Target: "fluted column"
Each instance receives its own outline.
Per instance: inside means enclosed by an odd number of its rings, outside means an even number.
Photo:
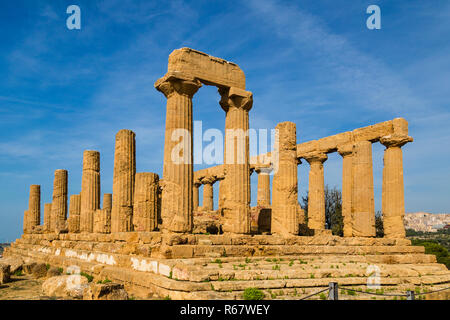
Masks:
[[[46,233],[53,231],[50,229],[51,213],[52,209],[51,208],[52,204],[51,203],[47,203],[45,204],[44,205],[44,224],[43,231]]]
[[[193,227],[193,159],[192,146],[193,140],[192,97],[201,86],[200,82],[194,79],[166,75],[155,83],[156,89],[163,93],[167,99],[163,173],[161,208],[162,228],[174,232],[191,232]]]
[[[258,175],[257,198],[257,205],[263,207],[267,208],[270,207],[271,203],[270,194],[270,174],[272,170],[272,168],[268,167],[256,167],[255,170],[256,171]]]
[[[198,211],[199,207],[199,188],[201,185],[201,183],[199,182],[195,182],[193,185],[193,211]]]
[[[81,190],[81,201],[80,224],[80,232],[93,232],[94,216],[95,211],[100,208],[100,153],[97,151],[85,150],[83,157],[83,166]]]
[[[304,158],[310,165],[309,178],[308,205],[308,228],[316,230],[325,230],[325,203],[324,180],[324,171],[323,164],[328,158],[325,153],[317,152],[312,152],[312,153],[305,155]]]
[[[40,225],[40,185],[31,185],[30,188],[28,213],[29,215],[29,222],[30,232],[32,232],[33,228],[36,226]]]
[[[68,228],[70,233],[76,233],[80,232],[80,224],[81,202],[81,197],[80,193],[75,195],[70,195],[69,209]]]
[[[354,144],[353,149],[353,162],[352,177],[353,181],[352,200],[352,217],[353,221],[352,226],[352,235],[358,237],[375,237],[375,220],[374,197],[373,172],[372,153],[372,144],[368,141],[359,141]]]
[[[136,176],[135,186],[133,222],[135,231],[154,231],[157,227],[158,199],[159,177],[156,173],[145,172],[143,173],[137,173]]]
[[[298,207],[298,181],[297,170],[298,162],[296,148],[296,127],[295,123],[289,122],[283,122],[276,125],[275,141],[272,161],[274,162],[274,174],[272,187],[272,203],[271,232],[274,234],[298,234],[299,229],[299,224],[297,211]]]
[[[66,222],[67,216],[67,202],[68,194],[67,196],[68,178],[68,174],[67,170],[59,169],[55,171],[55,174],[53,187],[52,208],[52,214],[50,223],[51,231],[54,232],[58,232],[58,230],[62,229]]]
[[[210,178],[204,178],[203,180],[202,178],[203,188],[203,211],[212,211],[213,209],[213,186],[214,180]]]
[[[249,125],[249,112],[253,103],[253,97],[251,92],[232,87],[233,88],[219,88],[219,92],[221,96],[220,104],[226,113],[225,128],[224,165],[225,177],[220,186],[221,199],[223,219],[223,232],[228,233],[245,234],[250,233],[251,229],[250,208],[250,192],[249,139],[248,133]]]
[[[353,144],[346,144],[338,148],[338,153],[342,156],[343,160],[342,183],[342,205],[343,227],[343,233],[344,237],[353,237],[352,228],[352,185],[353,181],[352,174],[353,152]]]
[[[132,231],[133,227],[132,221],[133,209],[133,201],[136,169],[135,146],[135,135],[134,131],[122,129],[116,134],[115,143],[114,168],[113,181],[113,195],[111,217],[111,232],[123,232]]]
[[[384,236],[388,238],[405,238],[405,230],[403,218],[405,213],[404,195],[403,162],[402,151],[401,147],[405,144],[414,140],[406,135],[391,135],[380,138],[380,141],[386,148],[384,152],[384,160],[382,194],[382,208],[384,232]]]
[[[23,233],[26,234],[30,233],[31,232],[30,227],[30,221],[29,217],[28,210],[26,210],[24,211],[23,226]]]
[[[110,193],[105,193],[103,196],[103,204],[102,208],[112,210],[112,194]]]

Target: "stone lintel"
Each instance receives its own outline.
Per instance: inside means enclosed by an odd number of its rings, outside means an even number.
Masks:
[[[241,89],[245,89],[245,75],[238,65],[220,58],[214,57],[202,52],[188,48],[182,48],[173,51],[169,56],[168,65],[168,72],[177,72],[185,74],[198,79],[205,84],[226,87],[236,87]]]

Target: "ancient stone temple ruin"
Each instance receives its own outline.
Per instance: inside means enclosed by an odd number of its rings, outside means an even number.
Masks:
[[[20,255],[28,259],[43,261],[66,269],[75,266],[98,279],[108,279],[124,284],[127,290],[140,297],[170,297],[174,299],[195,299],[240,298],[245,288],[256,287],[267,293],[266,297],[296,298],[297,294],[336,281],[341,286],[365,286],[375,271],[379,285],[393,289],[411,286],[438,286],[450,282],[450,272],[431,255],[424,254],[424,247],[413,246],[406,238],[403,218],[405,210],[402,153],[402,146],[414,140],[408,135],[408,125],[405,119],[399,118],[308,142],[297,143],[295,122],[285,122],[277,124],[275,146],[270,153],[249,157],[249,117],[253,104],[253,94],[247,90],[243,71],[236,64],[187,48],[181,48],[170,53],[167,74],[155,82],[155,88],[167,98],[163,171],[161,177],[156,173],[136,172],[136,153],[135,132],[121,129],[116,135],[112,194],[105,194],[100,204],[100,152],[89,150],[84,152],[80,194],[67,195],[68,171],[55,170],[52,203],[44,204],[44,218],[41,226],[40,185],[30,186],[29,205],[24,215],[24,235],[5,251],[5,255]],[[193,97],[203,85],[217,86],[220,97],[220,105],[225,113],[224,162],[220,165],[196,171],[193,166]],[[344,237],[334,236],[325,224],[324,168],[329,154],[335,152],[342,156],[342,206],[344,225]],[[385,146],[382,191],[382,210],[385,236],[381,238],[375,238],[374,184],[372,161],[372,143],[380,143]],[[298,200],[298,166],[305,162],[309,164],[309,199],[307,220]],[[250,207],[251,173],[258,174],[257,207]],[[214,183],[219,183],[218,210],[213,210]],[[180,133],[183,140],[183,151],[174,158],[173,153],[179,146],[179,139],[172,138]],[[203,187],[203,206],[199,207],[199,187]]]

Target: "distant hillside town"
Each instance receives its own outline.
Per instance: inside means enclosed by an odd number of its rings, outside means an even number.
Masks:
[[[437,214],[422,212],[416,212],[414,213],[406,213],[404,219],[406,229],[411,229],[415,231],[430,232],[435,232],[441,229],[448,228],[450,227],[450,213],[443,213]]]

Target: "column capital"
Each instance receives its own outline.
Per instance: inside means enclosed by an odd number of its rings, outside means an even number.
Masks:
[[[268,165],[256,165],[254,168],[255,172],[258,174],[270,174],[273,170],[272,166]]]
[[[348,144],[340,145],[337,150],[339,154],[343,157],[345,157],[349,155],[352,155],[353,151],[353,143],[346,143]]]
[[[202,85],[200,81],[192,77],[187,76],[180,73],[167,73],[165,76],[157,80],[154,85],[156,89],[164,94],[168,98],[175,92],[181,95],[188,95],[191,99],[198,90]]]
[[[317,151],[313,151],[307,153],[302,156],[309,164],[317,162],[323,163],[324,162],[328,159],[328,157],[326,153]]]
[[[387,147],[385,148],[394,147],[401,147],[405,144],[413,141],[413,138],[409,136],[405,135],[394,134],[392,135],[385,136],[380,138],[380,143]]]
[[[202,184],[208,184],[212,185],[216,180],[213,176],[206,176],[202,178],[201,181]]]
[[[218,91],[221,96],[220,104],[223,109],[227,112],[230,107],[241,108],[248,111],[252,108],[253,100],[253,96],[252,92],[241,89],[234,87],[227,88],[225,87],[219,87]]]

